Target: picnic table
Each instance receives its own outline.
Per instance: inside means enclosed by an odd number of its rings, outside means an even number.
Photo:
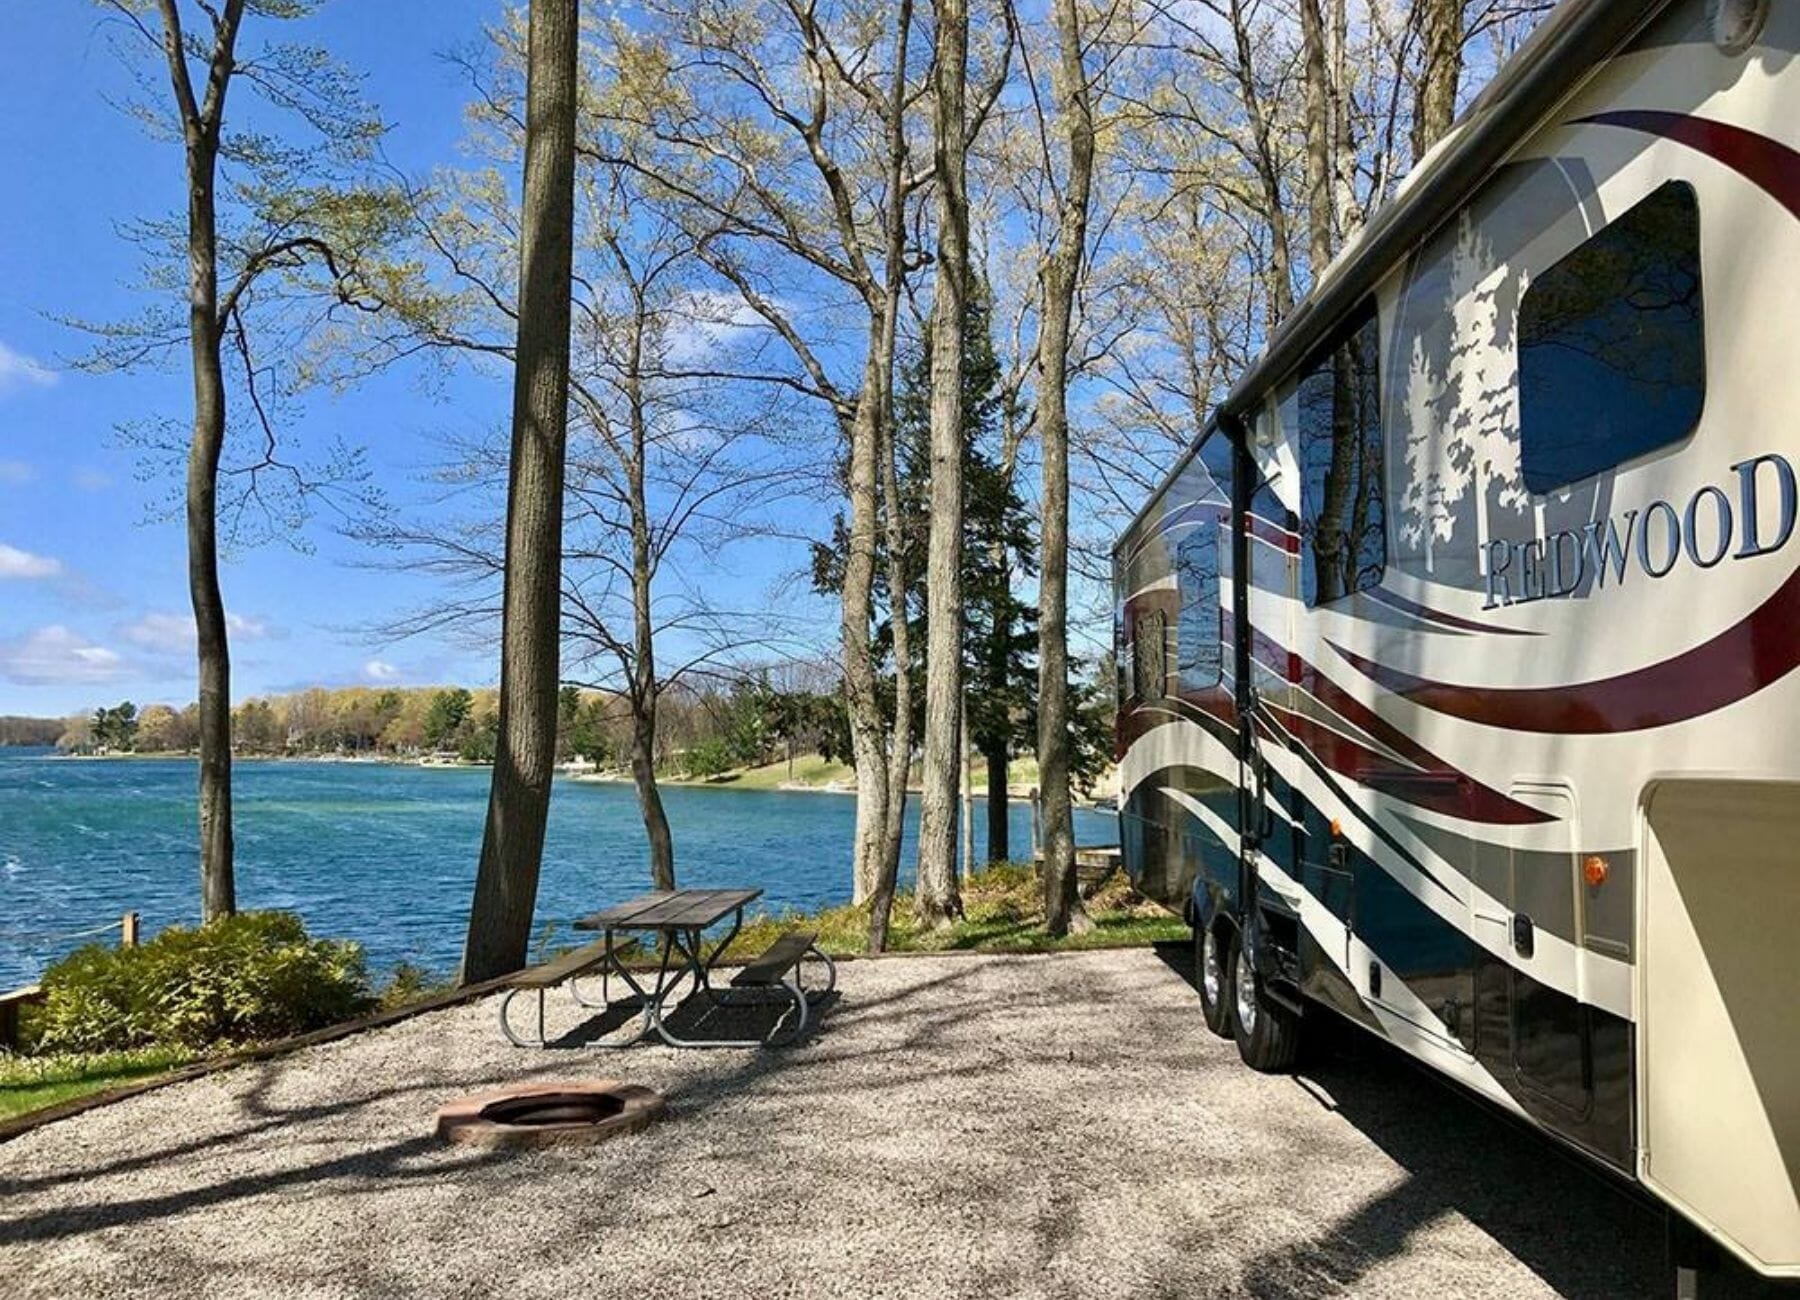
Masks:
[[[732,976],[728,990],[715,985],[717,969],[741,929],[745,907],[763,894],[760,888],[653,890],[573,922],[576,929],[603,932],[602,940],[517,975],[500,1007],[501,1027],[509,1040],[520,1046],[544,1046],[544,991],[566,981],[574,1000],[585,1008],[606,1010],[614,1005],[610,984],[616,977],[638,1002],[639,1028],[630,1037],[598,1040],[599,1046],[624,1048],[654,1032],[672,1047],[749,1047],[791,1041],[803,1031],[808,1017],[809,992],[821,997],[835,987],[835,964],[816,947],[816,933],[790,931]],[[683,1036],[670,1025],[670,1012],[689,998],[703,999],[709,1007],[767,1000],[770,993],[791,1002],[792,1016],[787,1032],[754,1039],[697,1039]],[[515,995],[532,989],[539,995],[536,1039],[522,1039],[511,1026],[507,1011]],[[636,943],[621,944],[618,938],[635,933],[656,936],[659,954],[654,983],[637,978],[648,969],[633,969],[624,956],[639,947]],[[828,979],[823,990],[808,991],[802,983],[801,964],[809,956],[825,964]],[[704,933],[730,916],[730,929],[708,955],[704,951]],[[598,971],[603,989],[598,1001],[583,995],[577,981]]]

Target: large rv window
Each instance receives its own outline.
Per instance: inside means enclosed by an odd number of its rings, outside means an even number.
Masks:
[[[1704,353],[1698,209],[1693,188],[1684,182],[1668,182],[1532,281],[1521,302],[1518,341],[1521,451],[1524,484],[1531,493],[1546,493],[1687,437],[1699,419],[1704,397]]]
[[[1217,686],[1221,679],[1221,651],[1220,522],[1207,517],[1185,536],[1176,553],[1176,573],[1181,604],[1177,637],[1179,686],[1182,691],[1201,691]]]
[[[1132,654],[1133,692],[1138,700],[1149,702],[1160,700],[1165,696],[1166,674],[1165,643],[1165,615],[1158,609],[1138,613],[1134,621]]]
[[[1325,604],[1380,583],[1386,562],[1386,526],[1379,398],[1379,325],[1371,303],[1361,321],[1347,336],[1302,375],[1292,398],[1302,477],[1301,562],[1303,590],[1309,605]]]

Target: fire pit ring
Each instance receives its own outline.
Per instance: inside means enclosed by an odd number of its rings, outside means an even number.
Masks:
[[[522,1083],[460,1098],[438,1109],[436,1120],[436,1135],[450,1142],[496,1148],[528,1148],[590,1144],[641,1130],[668,1113],[664,1097],[647,1087],[610,1080]]]

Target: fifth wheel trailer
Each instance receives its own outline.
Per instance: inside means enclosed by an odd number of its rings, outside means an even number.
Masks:
[[[1670,1209],[1675,1242],[1713,1240],[1768,1277],[1800,1277],[1800,671],[1800,541],[1795,541],[1800,412],[1800,4],[1790,0],[1569,1],[1553,12],[1442,144],[1324,275],[1122,536],[1115,550],[1122,847],[1130,874],[1193,919],[1205,1019],[1261,1070],[1287,1066],[1308,1017],[1334,1010],[1654,1194]]]

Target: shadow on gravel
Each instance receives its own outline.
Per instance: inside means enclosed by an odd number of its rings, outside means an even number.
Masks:
[[[159,1144],[146,1134],[145,1148],[125,1158],[84,1168],[67,1176],[5,1178],[0,1186],[12,1192],[76,1182],[92,1189],[92,1199],[0,1220],[0,1245],[57,1241],[105,1229],[140,1226],[204,1209],[287,1192],[377,1191],[385,1185],[416,1181],[457,1183],[479,1200],[492,1191],[476,1174],[481,1170],[533,1157],[529,1152],[447,1150],[434,1135],[420,1134],[330,1158],[271,1171],[208,1179],[159,1194],[121,1198],[99,1184],[106,1177],[213,1154],[280,1129],[323,1124],[329,1138],[332,1122],[389,1097],[416,1093],[435,1098],[457,1086],[440,1079],[429,1083],[367,1089],[325,1104],[280,1108],[269,1103],[268,1090],[286,1070],[307,1068],[305,1054],[263,1063],[253,1084],[238,1104],[242,1122],[217,1134]],[[816,1003],[805,1032],[788,1049],[744,1049],[723,1054],[724,1071],[693,1076],[668,1093],[682,1117],[691,1118],[752,1089],[765,1088],[811,1062],[838,1053],[828,1032],[838,993]],[[508,1078],[552,1077],[567,1071],[569,1058],[565,1053],[522,1049]],[[851,1015],[882,1017],[928,991],[921,986],[855,1002]],[[903,1057],[922,1046],[949,1021],[970,1014],[975,1008],[961,1005],[940,1017],[922,1016],[916,1032],[894,1050]],[[636,1152],[638,1172],[667,1156],[667,1151],[649,1147]],[[936,988],[965,979],[974,968],[938,980]],[[745,1024],[722,1025],[721,1037],[743,1033]],[[618,1053],[621,1070],[633,1051]]]
[[[1319,1104],[1345,1119],[1407,1172],[1403,1182],[1339,1220],[1321,1226],[1310,1243],[1267,1253],[1245,1264],[1245,1291],[1264,1300],[1293,1300],[1364,1294],[1364,1278],[1383,1261],[1406,1254],[1412,1238],[1452,1211],[1471,1221],[1564,1297],[1658,1297],[1674,1293],[1665,1265],[1663,1212],[1641,1192],[1425,1068],[1392,1046],[1321,1008],[1307,1017],[1307,1053],[1292,1081]],[[1797,1292],[1766,1284],[1729,1260],[1703,1293],[1709,1297],[1783,1297],[1793,1300]],[[1167,942],[1154,945],[1158,957],[1191,987],[1196,981],[1191,943]]]
[[[1151,945],[1157,957],[1194,990],[1198,992],[1197,973],[1194,962],[1194,946],[1191,941],[1157,941]]]
[[[129,1227],[199,1209],[292,1190],[309,1189],[338,1179],[351,1184],[464,1176],[477,1167],[499,1163],[505,1156],[491,1151],[458,1159],[452,1167],[426,1158],[441,1154],[444,1144],[433,1135],[421,1135],[337,1158],[265,1173],[246,1174],[169,1192],[128,1199],[106,1199],[0,1222],[0,1244],[51,1241],[115,1227]]]
[[[712,1004],[692,997],[683,1000],[665,1020],[670,1030],[680,1037],[701,1044],[725,1044],[747,1040],[766,1040],[779,1029],[786,1032],[783,1020],[793,1015],[792,1004],[786,1000],[761,999]],[[641,1003],[635,999],[610,1007],[546,1044],[551,1049],[586,1048],[602,1042],[628,1049],[639,1045],[660,1046],[663,1042],[653,1031],[640,1043],[632,1043],[625,1031],[641,1019]],[[807,1025],[795,1039],[772,1045],[770,1051],[806,1043],[817,1036],[826,1017],[841,999],[836,991],[809,1000]]]

